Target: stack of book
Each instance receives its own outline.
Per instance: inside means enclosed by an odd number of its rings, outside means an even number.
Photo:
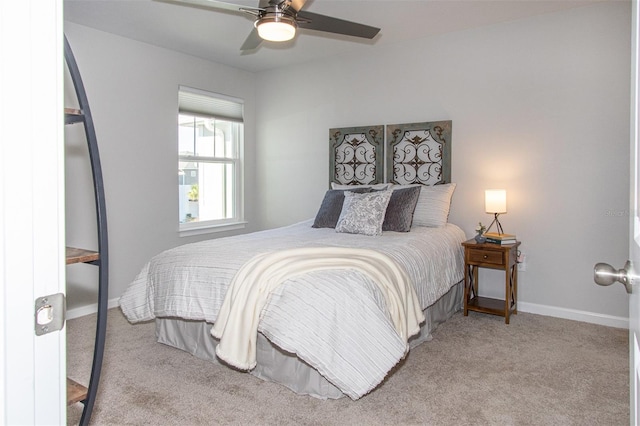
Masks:
[[[496,233],[485,233],[484,236],[486,238],[486,242],[489,243],[505,245],[508,244],[516,244],[516,237],[514,234]]]

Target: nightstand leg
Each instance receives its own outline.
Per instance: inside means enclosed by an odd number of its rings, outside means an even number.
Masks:
[[[470,272],[469,270],[471,266],[465,265],[464,274],[464,307],[463,312],[464,316],[468,316],[468,306],[470,295],[470,279],[471,281]]]
[[[510,268],[505,269],[505,303],[504,307],[505,311],[505,323],[509,325],[510,316],[511,294],[511,277]]]
[[[472,266],[473,272],[473,283],[472,281],[473,288],[473,297],[478,297],[479,285],[479,280],[478,276],[479,272],[479,267],[477,266]]]
[[[465,265],[464,290],[464,311],[463,309],[464,316],[468,316],[468,307],[471,300],[477,297],[477,275],[478,277],[477,267],[470,265]]]
[[[518,274],[517,263],[513,268],[513,274],[512,272],[513,280],[512,278],[513,284],[512,296],[513,308],[513,313],[517,315],[517,294]]]

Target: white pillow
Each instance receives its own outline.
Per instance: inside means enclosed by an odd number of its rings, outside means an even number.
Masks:
[[[382,234],[382,227],[384,220],[387,207],[392,194],[391,190],[366,193],[357,193],[345,191],[344,195],[345,197],[341,213],[335,228],[336,232],[345,233],[362,234],[372,236],[378,236]]]
[[[412,226],[441,227],[447,224],[450,207],[451,199],[456,186],[455,182],[449,184],[445,184],[430,186],[422,186],[414,213]]]
[[[389,188],[392,185],[388,183],[368,185],[350,185],[338,184],[334,182],[331,182],[331,189],[340,190],[352,190],[356,188],[370,188],[376,191],[383,191]]]

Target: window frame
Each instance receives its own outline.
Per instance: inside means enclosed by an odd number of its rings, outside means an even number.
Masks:
[[[182,217],[178,216],[178,229],[180,237],[226,231],[245,228],[246,222],[244,218],[244,121],[242,116],[238,117],[228,114],[215,113],[216,107],[226,103],[234,103],[236,107],[240,106],[240,114],[243,114],[244,100],[216,93],[180,86],[179,89],[178,116],[185,115],[222,121],[239,123],[237,135],[234,135],[236,156],[228,158],[220,157],[213,157],[198,155],[181,155],[179,147],[179,130],[177,144],[178,145],[177,154],[178,168],[182,162],[191,162],[219,164],[232,164],[234,181],[232,187],[233,217],[223,219],[205,220],[193,222],[180,222]],[[183,108],[182,97],[184,93],[208,98],[212,100],[214,112],[201,110],[195,111],[193,106],[187,109]],[[178,120],[177,125],[179,129],[180,124]]]

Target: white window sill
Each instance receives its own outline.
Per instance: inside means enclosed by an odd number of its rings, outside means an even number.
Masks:
[[[222,232],[236,230],[245,228],[248,222],[242,221],[243,222],[238,222],[223,224],[204,224],[200,226],[189,226],[189,228],[179,228],[179,237],[186,237],[205,234]]]

